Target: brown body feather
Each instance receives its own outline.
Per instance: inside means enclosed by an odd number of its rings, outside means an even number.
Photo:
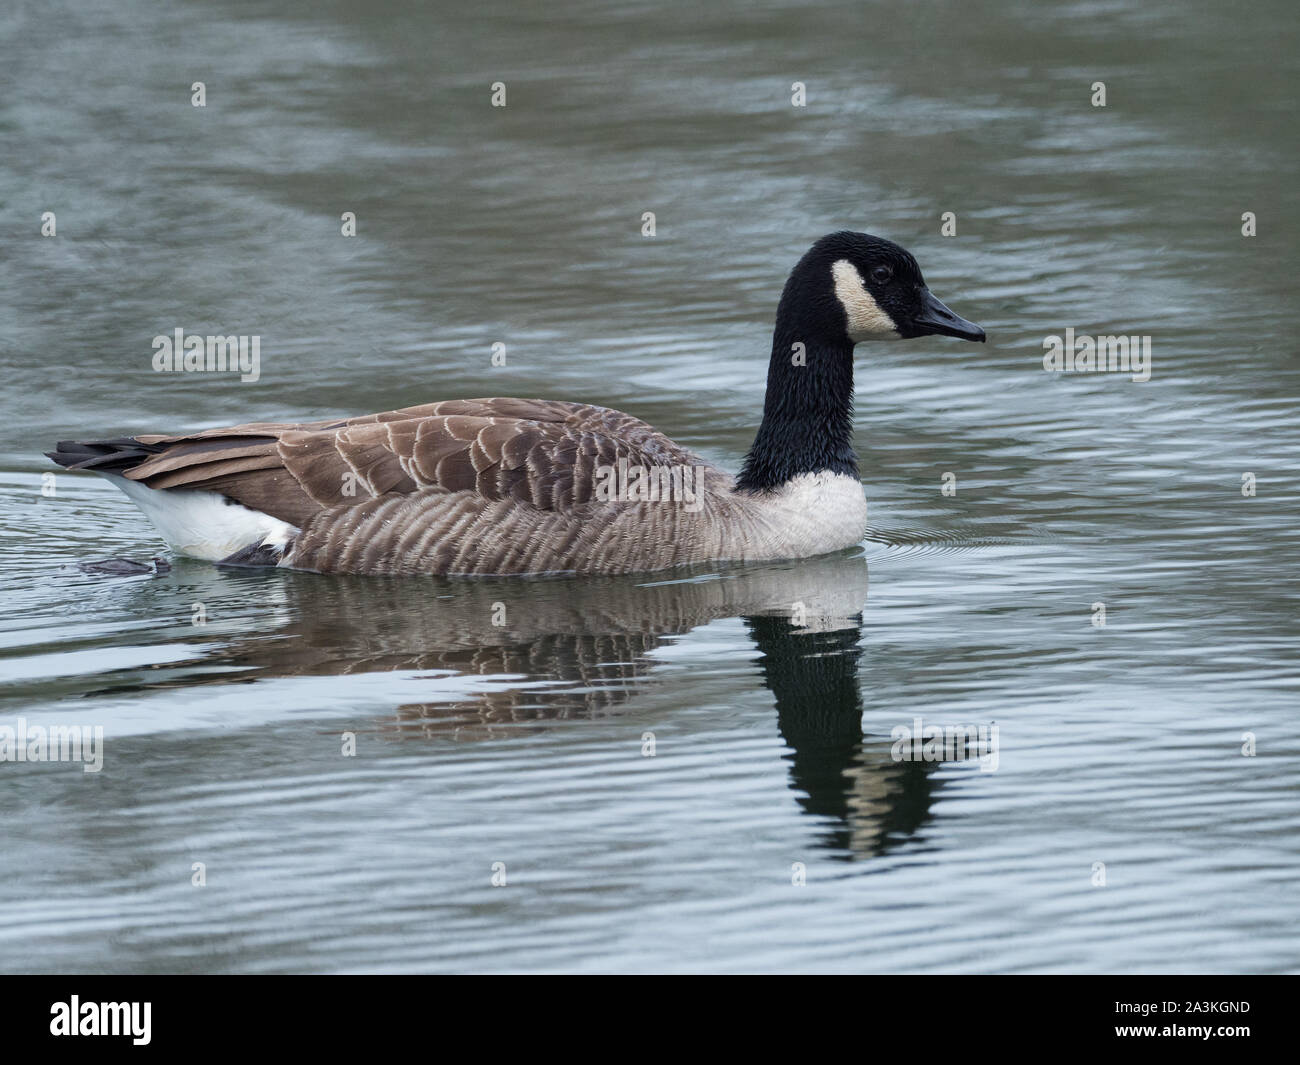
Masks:
[[[255,423],[176,436],[143,435],[114,443],[123,454],[146,448],[147,457],[115,472],[157,490],[207,490],[293,525],[299,530],[281,564],[321,572],[392,574],[616,573],[655,570],[704,560],[745,557],[750,524],[762,521],[732,493],[732,478],[633,416],[601,407],[557,401],[497,398],[447,401],[349,419],[299,423]],[[631,467],[701,469],[699,501],[611,501],[597,496],[598,472],[617,467],[621,459]],[[64,464],[86,468],[103,467],[102,455],[93,462]]]

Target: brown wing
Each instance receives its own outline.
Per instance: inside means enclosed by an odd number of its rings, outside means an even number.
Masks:
[[[125,471],[125,476],[154,488],[188,488],[215,491],[244,505],[299,526],[323,509],[360,504],[377,496],[434,490],[475,493],[486,500],[513,500],[551,511],[564,511],[593,499],[597,469],[625,459],[632,465],[704,465],[701,460],[638,419],[607,408],[553,401],[500,398],[446,401],[340,421],[301,423],[254,423],[182,436],[141,436],[133,439],[157,452]]]

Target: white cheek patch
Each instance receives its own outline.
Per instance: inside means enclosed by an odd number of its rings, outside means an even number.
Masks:
[[[855,266],[846,259],[834,261],[832,268],[835,294],[845,309],[847,315],[849,339],[855,342],[870,340],[900,340],[900,335],[891,317],[884,311],[866,288],[863,278]]]

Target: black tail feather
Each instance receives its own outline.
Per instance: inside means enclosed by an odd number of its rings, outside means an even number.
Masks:
[[[72,470],[89,470],[101,473],[122,474],[163,449],[162,445],[143,443],[129,436],[120,438],[92,441],[59,441],[54,451],[44,453],[57,464]]]

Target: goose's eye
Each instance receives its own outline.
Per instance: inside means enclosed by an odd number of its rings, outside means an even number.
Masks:
[[[887,284],[892,278],[893,274],[890,267],[883,265],[879,265],[871,270],[871,277],[873,281],[879,284]]]

